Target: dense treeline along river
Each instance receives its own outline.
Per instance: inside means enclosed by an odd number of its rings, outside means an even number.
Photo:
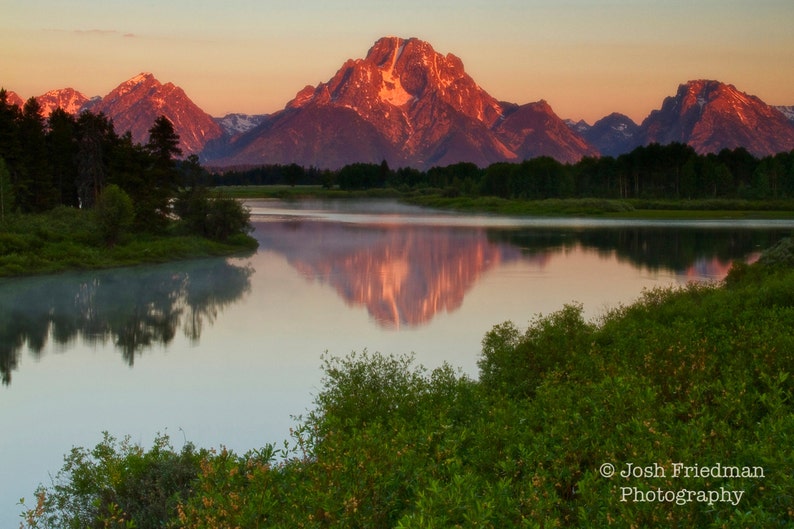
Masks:
[[[724,221],[670,222],[519,218],[441,213],[382,200],[285,202],[249,201],[259,250],[251,257],[209,259],[143,267],[0,280],[0,422],[5,425],[0,450],[5,455],[0,483],[0,527],[16,527],[19,497],[31,498],[36,486],[61,467],[63,455],[73,446],[95,446],[104,430],[149,445],[157,432],[169,433],[176,446],[187,440],[206,447],[226,446],[241,452],[286,438],[294,417],[309,409],[321,377],[320,355],[367,350],[398,354],[415,352],[419,363],[432,368],[445,361],[475,377],[482,336],[495,325],[509,319],[523,327],[536,313],[548,314],[571,302],[583,303],[586,316],[595,319],[611,307],[637,299],[643,289],[722,279],[734,259],[751,260],[763,249],[793,232],[794,221]]]

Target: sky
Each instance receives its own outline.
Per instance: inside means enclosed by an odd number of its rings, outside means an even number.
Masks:
[[[255,114],[279,111],[302,87],[328,81],[347,59],[362,58],[380,36],[416,37],[428,41],[438,53],[460,56],[467,72],[485,90],[499,100],[522,104],[545,99],[559,117],[592,122],[616,111],[640,122],[680,85],[691,79],[713,79],[726,82],[773,105],[794,105],[794,0],[605,0],[402,0],[395,2],[367,0],[0,0],[0,85],[26,98],[59,88],[73,87],[90,97],[106,95],[120,83],[142,72],[152,72],[161,83],[171,82],[183,88],[194,102],[214,117],[236,112]]]

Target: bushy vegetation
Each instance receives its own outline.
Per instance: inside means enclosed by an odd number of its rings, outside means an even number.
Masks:
[[[182,230],[180,223],[175,223],[164,233],[153,233],[125,231],[121,222],[113,238],[115,242],[110,246],[108,236],[113,225],[103,228],[98,225],[98,218],[93,209],[88,211],[70,207],[60,206],[50,211],[36,214],[9,215],[0,224],[0,277],[50,273],[80,269],[95,269],[134,265],[142,263],[157,263],[197,257],[218,256],[254,250],[258,243],[249,236],[238,234],[224,241],[214,240]]]
[[[94,451],[74,450],[53,485],[39,489],[36,503],[23,515],[26,527],[178,527],[182,528],[263,527],[528,527],[624,528],[643,527],[788,527],[794,525],[794,405],[792,401],[794,350],[794,245],[786,240],[753,265],[734,268],[726,283],[647,291],[637,303],[614,309],[595,322],[584,321],[580,306],[567,305],[554,314],[537,316],[524,331],[509,321],[495,327],[484,337],[479,380],[472,380],[447,365],[428,372],[410,357],[363,353],[323,358],[325,377],[311,414],[298,420],[289,442],[240,455],[226,450],[197,452],[188,446],[178,453],[161,440],[149,451],[104,440]],[[710,470],[717,466],[742,469],[738,476]],[[703,470],[674,474],[678,464]],[[630,462],[642,473],[621,476]]]
[[[118,440],[106,433],[102,441],[92,450],[75,447],[65,458],[64,467],[54,479],[51,495],[39,490],[36,506],[26,513],[24,523],[31,527],[88,529],[93,528],[158,528],[163,526],[163,521],[175,515],[178,503],[187,499],[202,462],[208,457],[208,452],[198,450],[188,442],[178,453],[172,446],[167,436],[159,435],[148,452],[128,439]]]
[[[116,185],[110,185],[103,190],[98,197],[94,210],[96,217],[96,223],[102,237],[109,246],[113,246],[117,241],[124,231],[129,229],[132,224],[134,215],[133,203],[129,196]]]

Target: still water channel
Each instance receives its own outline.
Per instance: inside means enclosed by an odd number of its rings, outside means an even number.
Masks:
[[[415,353],[417,362],[431,369],[445,361],[474,377],[482,336],[496,324],[510,319],[522,327],[537,313],[547,314],[571,302],[581,303],[588,318],[596,319],[611,307],[637,299],[643,289],[723,278],[734,259],[752,260],[761,250],[793,232],[793,221],[634,222],[579,219],[528,219],[441,213],[387,201],[249,201],[259,249],[254,255],[106,271],[0,281],[0,527],[18,527],[21,496],[29,501],[38,483],[48,484],[72,446],[94,446],[106,431],[150,446],[156,433],[168,433],[177,449],[186,439],[206,448],[224,446],[239,452],[286,439],[295,417],[308,411],[321,383],[321,354],[345,355],[353,351]]]

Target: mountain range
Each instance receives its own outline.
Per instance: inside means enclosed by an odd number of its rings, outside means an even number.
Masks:
[[[452,54],[442,55],[423,40],[388,37],[377,40],[364,58],[347,60],[329,81],[304,88],[281,110],[268,115],[232,114],[215,119],[192,102],[182,89],[170,83],[163,84],[150,73],[142,73],[121,84],[104,97],[90,98],[71,88],[51,91],[37,98],[45,116],[59,106],[72,114],[88,109],[112,117],[117,132],[131,131],[134,141],[146,142],[150,126],[161,114],[173,121],[184,154],[199,154],[203,162],[214,167],[296,163],[300,165],[334,169],[355,162],[381,163],[384,159],[392,167],[409,166],[422,169],[469,161],[481,166],[503,161],[513,162],[545,155],[563,162],[575,162],[586,156],[619,155],[643,144],[684,142],[701,154],[740,147],[759,157],[794,150],[794,107],[773,107],[731,85],[712,80],[693,80],[680,85],[675,95],[669,97],[639,125],[626,116],[615,112],[592,124],[561,120],[546,101],[519,104],[495,100],[466,73],[461,59]],[[23,105],[23,99],[8,91],[8,103]]]

